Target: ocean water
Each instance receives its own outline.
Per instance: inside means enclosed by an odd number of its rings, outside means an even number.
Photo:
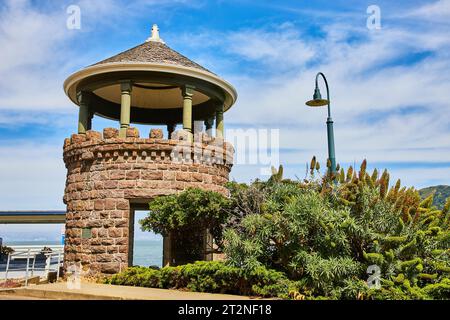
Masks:
[[[133,264],[141,266],[156,266],[161,267],[162,265],[163,243],[162,239],[157,239],[153,240],[135,240],[134,245]],[[61,243],[57,241],[33,241],[11,242],[6,242],[4,241],[3,245],[11,246],[18,245],[32,245],[41,246],[58,245]]]
[[[163,243],[162,239],[160,240],[136,240],[134,243],[133,264],[143,266],[155,266],[162,267],[163,251]]]

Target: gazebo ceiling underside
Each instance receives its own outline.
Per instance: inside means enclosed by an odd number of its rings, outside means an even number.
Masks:
[[[134,105],[146,109],[166,109],[181,108],[183,104],[182,91],[178,86],[162,86],[159,84],[151,83],[153,84],[134,83],[131,95],[131,99]],[[119,104],[121,100],[121,91],[120,84],[115,84],[95,90],[94,94],[108,101]],[[195,91],[193,97],[193,105],[197,105],[207,101],[211,98],[198,91]]]
[[[193,101],[193,120],[204,120],[214,117],[217,106],[225,102],[225,94],[221,88],[203,80],[177,74],[143,71],[125,71],[119,72],[104,73],[85,78],[76,85],[76,92],[89,92],[91,110],[95,115],[114,120],[120,120],[121,107],[120,102],[120,82],[131,80],[133,84],[131,114],[131,122],[138,124],[165,124],[182,123],[183,117],[183,105],[181,88],[186,85],[195,86]],[[113,93],[114,88],[117,92]]]

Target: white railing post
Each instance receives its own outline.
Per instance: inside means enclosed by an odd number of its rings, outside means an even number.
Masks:
[[[59,280],[60,271],[61,257],[61,252],[58,253],[58,257],[57,272],[57,280]]]
[[[11,253],[8,254],[6,269],[5,274],[5,281],[7,281],[9,268],[10,264]]]
[[[36,258],[36,254],[34,253],[33,257],[33,261],[31,273],[31,277],[35,276],[34,275],[34,273]]]
[[[25,286],[29,285],[28,284],[28,280],[29,266],[29,261],[31,249],[28,249],[27,256],[26,274],[25,281]]]
[[[47,257],[46,262],[45,272],[47,279],[48,277],[48,275],[50,271],[51,261],[51,253],[50,253],[45,256]]]

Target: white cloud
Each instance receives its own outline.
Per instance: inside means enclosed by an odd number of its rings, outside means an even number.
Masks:
[[[3,48],[0,52],[1,65],[0,70],[2,77],[0,77],[0,109],[17,110],[38,110],[59,108],[68,104],[61,87],[65,65],[65,57],[61,53],[70,36],[65,26],[66,14],[64,10],[55,10],[44,13],[33,7],[30,2],[25,0],[19,1],[8,0],[0,14],[0,47]]]
[[[265,30],[246,30],[228,34],[225,39],[227,43],[226,51],[237,55],[244,59],[252,61],[258,61],[263,63],[268,67],[277,68],[277,70],[294,67],[300,67],[312,59],[318,52],[314,50],[313,46],[301,40],[302,34],[290,24],[284,24],[273,29]]]
[[[64,205],[62,199],[64,192],[66,172],[62,158],[62,151],[61,144],[46,145],[38,141],[18,141],[13,145],[4,145],[0,146],[0,174],[1,178],[0,189],[0,210],[47,210],[64,209]]]
[[[449,23],[450,15],[450,0],[439,0],[432,3],[425,5],[413,10],[408,12],[403,16],[410,18],[416,18],[430,21],[436,23],[438,22],[443,23]]]

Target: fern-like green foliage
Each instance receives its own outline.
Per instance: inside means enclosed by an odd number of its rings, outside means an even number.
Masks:
[[[278,170],[276,170],[273,166],[272,169],[272,175],[269,180],[268,182],[281,182],[283,179],[283,173],[284,169],[282,165],[280,165]]]
[[[340,171],[336,185],[328,175],[318,179],[312,175],[310,180],[294,183],[265,184],[258,181],[256,189],[262,194],[258,201],[260,205],[254,213],[246,212],[239,224],[230,226],[225,232],[226,245],[224,249],[228,258],[228,263],[246,270],[262,266],[276,269],[287,274],[289,278],[302,284],[301,292],[305,297],[394,299],[448,299],[448,284],[450,265],[450,234],[449,215],[450,201],[443,211],[434,207],[432,196],[422,201],[415,188],[402,188],[399,180],[391,187],[389,173],[385,169],[380,176],[377,170],[368,174],[365,160],[357,173],[350,167],[347,173]],[[382,269],[382,289],[369,289],[365,283],[368,277],[367,267],[376,264]],[[312,158],[311,169],[315,167],[316,159]],[[250,191],[256,186],[249,186]]]

